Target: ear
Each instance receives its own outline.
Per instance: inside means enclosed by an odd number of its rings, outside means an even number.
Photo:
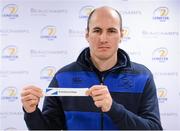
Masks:
[[[122,40],[124,35],[123,34],[123,30],[124,32],[123,28],[121,31],[120,29],[120,38],[119,42],[120,44]]]
[[[86,28],[86,32],[85,35],[87,42],[89,37],[89,32]]]
[[[120,32],[121,37],[122,39],[124,35],[123,34],[124,30],[122,29]]]

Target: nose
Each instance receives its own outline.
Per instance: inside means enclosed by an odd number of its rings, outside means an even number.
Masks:
[[[100,40],[102,43],[106,43],[107,41],[107,35],[104,31],[103,34],[102,32],[100,36]]]

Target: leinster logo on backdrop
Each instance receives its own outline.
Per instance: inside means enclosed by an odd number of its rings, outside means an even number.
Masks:
[[[13,102],[18,99],[17,94],[17,88],[13,87],[8,87],[4,89],[1,94],[1,99],[4,100],[8,100],[9,102]]]
[[[161,63],[163,63],[167,61],[168,59],[168,52],[167,48],[161,47],[162,48],[158,48],[153,51],[152,55],[152,59],[153,61],[157,61]]]
[[[169,13],[169,9],[166,7],[160,7],[156,9],[155,9],[153,13],[153,19],[155,20],[159,20],[161,22],[167,22],[165,21],[169,20],[169,15],[168,17]]]
[[[84,6],[80,9],[79,14],[79,18],[88,18],[89,16],[89,15],[94,8],[95,7],[91,6],[87,5],[89,6]]]
[[[123,27],[123,41],[126,42],[131,39],[130,34],[129,36],[130,32],[130,29],[127,27]]]
[[[46,66],[48,67],[44,67],[40,72],[40,79],[49,81],[52,80],[53,77],[56,71],[56,68],[52,66]]]
[[[6,47],[2,50],[2,59],[6,59],[12,61],[16,60],[18,57],[18,50],[16,46],[14,45],[10,45]]]
[[[51,41],[52,40],[58,39],[57,38],[57,28],[55,26],[49,25],[44,27],[43,27],[40,33],[40,38],[42,39],[46,39]]]
[[[15,19],[15,18],[19,17],[18,12],[18,6],[15,4],[9,4],[5,6],[2,10],[2,17],[11,19]]]
[[[159,103],[163,103],[167,101],[167,90],[164,88],[158,88],[157,91],[158,99]]]

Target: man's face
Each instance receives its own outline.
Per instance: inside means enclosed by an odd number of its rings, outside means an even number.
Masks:
[[[122,33],[120,30],[120,20],[118,15],[115,11],[111,10],[97,10],[99,11],[95,11],[91,18],[89,25],[89,32],[87,32],[86,37],[86,38],[89,43],[91,57],[101,60],[107,60],[113,57],[116,57],[117,55],[117,51],[120,40],[121,42]]]

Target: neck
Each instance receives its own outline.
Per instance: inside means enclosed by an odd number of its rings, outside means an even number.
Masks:
[[[91,57],[91,60],[97,69],[102,72],[103,71],[109,70],[110,69],[114,66],[116,65],[117,61],[117,55],[114,55],[116,56],[109,59],[99,59],[95,57],[93,57],[95,58]]]

